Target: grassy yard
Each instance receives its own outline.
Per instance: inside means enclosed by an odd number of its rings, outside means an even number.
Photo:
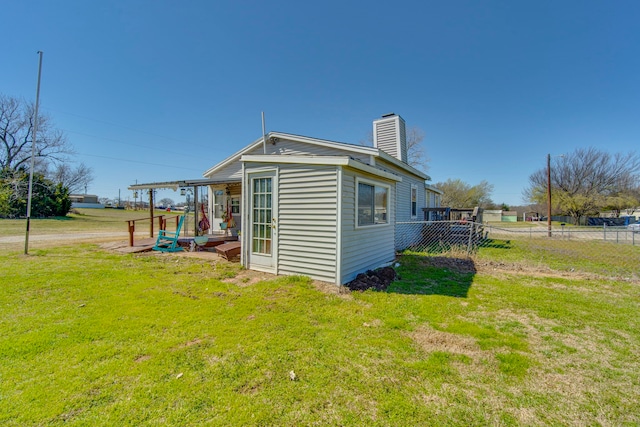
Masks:
[[[136,211],[116,209],[76,209],[65,217],[46,218],[48,219],[31,218],[30,233],[35,235],[42,234],[51,234],[77,232],[128,232],[126,221],[136,219],[146,219],[137,223],[136,230],[149,230],[149,210],[140,210]],[[24,235],[26,228],[26,219],[0,219],[0,237],[18,235]],[[181,215],[181,212],[158,211],[154,211],[154,215],[164,215],[168,222],[176,215]]]
[[[615,279],[599,274],[573,274],[565,268],[564,253],[531,259],[531,252],[518,245],[483,249],[471,259],[406,254],[399,259],[399,279],[385,292],[347,293],[302,277],[272,277],[241,270],[238,265],[221,261],[163,254],[120,255],[101,250],[93,244],[34,249],[28,257],[5,249],[0,255],[0,426],[70,425],[220,425],[351,425],[384,426],[463,425],[640,425],[640,283],[634,279]],[[550,267],[527,270],[531,264]]]

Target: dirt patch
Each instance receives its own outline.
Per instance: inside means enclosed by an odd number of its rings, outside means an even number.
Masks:
[[[240,287],[247,287],[252,285],[261,281],[270,280],[277,278],[277,276],[269,273],[262,272],[251,270],[242,270],[234,277],[221,280],[226,283],[230,283]]]
[[[337,295],[341,297],[341,298],[352,299],[350,289],[345,286],[337,286],[337,284],[315,280],[312,283],[315,288],[321,292],[327,294]]]
[[[482,354],[482,351],[476,342],[473,338],[456,334],[440,331],[426,327],[423,327],[408,335],[424,350],[430,353],[436,351],[446,352],[456,354],[461,354],[476,359]]]

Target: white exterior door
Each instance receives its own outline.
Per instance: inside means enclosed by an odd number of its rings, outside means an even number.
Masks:
[[[248,241],[249,245],[248,255],[249,259],[248,267],[252,269],[272,272],[276,271],[277,223],[276,175],[275,171],[250,174],[250,206],[249,215],[250,227],[245,227],[250,233]]]

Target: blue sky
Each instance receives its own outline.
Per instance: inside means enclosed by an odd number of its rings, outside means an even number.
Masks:
[[[261,136],[261,110],[266,113],[267,129],[350,143],[365,141],[373,120],[390,111],[401,115],[408,125],[425,131],[424,147],[431,161],[428,173],[434,182],[458,178],[472,185],[484,180],[494,185],[493,201],[519,205],[530,174],[545,165],[547,153],[560,154],[591,146],[612,152],[637,151],[640,129],[640,1],[397,1],[393,2],[207,1],[1,1],[4,46],[0,69],[0,93],[34,101],[39,50],[44,51],[40,106],[64,132],[77,152],[76,159],[93,168],[96,179],[87,192],[103,197],[132,199],[129,184],[201,177],[204,171]],[[171,191],[163,195],[182,202],[180,194]]]

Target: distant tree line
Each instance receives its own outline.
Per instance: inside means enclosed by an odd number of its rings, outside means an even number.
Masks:
[[[70,166],[70,157],[73,152],[63,133],[54,127],[49,116],[43,114],[38,116],[37,139],[35,150],[31,214],[35,217],[64,216],[69,212],[71,204],[69,194],[80,191],[93,181],[92,170],[83,164],[74,167]],[[0,217],[18,217],[26,215],[28,192],[29,170],[32,152],[34,121],[34,105],[23,100],[0,94]]]

